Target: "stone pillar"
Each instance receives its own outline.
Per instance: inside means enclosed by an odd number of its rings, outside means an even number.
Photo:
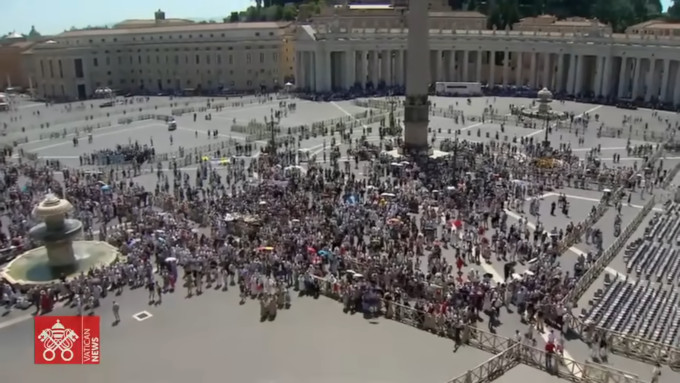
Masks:
[[[517,52],[517,57],[516,78],[516,86],[522,86],[524,85],[523,76],[523,52],[519,51],[521,52]]]
[[[619,75],[618,92],[618,98],[622,98],[626,95],[628,90],[627,87],[627,83],[626,79],[628,78],[628,59],[624,55],[621,59],[621,63]]]
[[[368,56],[367,58],[368,53],[366,50],[362,50],[361,52],[360,50],[359,65],[360,74],[358,80],[363,88],[365,88],[368,81]]]
[[[640,93],[641,74],[642,60],[641,58],[635,58],[635,66],[634,71],[633,82],[631,99],[635,100],[639,95]]]
[[[479,50],[477,51],[476,60],[477,64],[476,69],[476,82],[481,82],[482,80],[482,61],[483,63],[482,56],[482,52],[483,51]]]
[[[676,105],[680,104],[680,63],[677,67],[676,71],[674,91],[673,100],[673,104]]]
[[[391,77],[391,70],[390,72],[391,64],[391,51],[387,50],[383,50],[381,53],[381,78],[387,86],[391,85],[392,80]]]
[[[537,53],[533,52],[531,52],[530,74],[531,76],[529,82],[529,86],[533,89],[537,88],[536,80],[537,76],[536,72],[537,70]]]
[[[489,87],[493,87],[495,84],[495,56],[496,52],[493,50],[489,52],[489,69],[489,78],[488,83]]]
[[[396,85],[401,86],[405,85],[404,78],[404,51],[400,49],[395,52],[395,59]]]
[[[462,82],[467,82],[469,78],[469,66],[468,68],[469,60],[469,51],[465,50],[463,54],[463,71]]]
[[[656,86],[655,85],[654,76],[656,65],[656,59],[652,58],[647,60],[649,64],[648,65],[644,87],[644,101],[649,102],[654,95]]]
[[[596,97],[601,95],[602,93],[601,88],[604,66],[604,58],[600,56],[595,56],[596,58],[596,71],[595,82],[593,86],[593,91]]]
[[[301,51],[297,51],[295,55],[295,83],[296,87],[301,88],[303,88],[302,81],[302,77],[303,77],[302,73],[303,69],[302,57],[302,53]]]
[[[584,76],[586,71],[585,65],[586,67],[586,56],[584,55],[579,55],[579,57],[577,69],[577,73],[575,90],[575,94],[579,94],[582,93],[584,80]]]
[[[574,87],[576,72],[576,56],[573,54],[570,55],[568,74],[567,85],[567,89],[566,89],[568,94],[574,94]]]
[[[409,27],[407,40],[408,64],[404,117],[405,131],[404,142],[407,149],[420,151],[428,149],[428,132],[429,112],[428,89],[430,77],[430,56],[428,15],[429,17],[429,4],[425,1],[409,1],[408,22]]]
[[[547,52],[545,53],[544,54],[544,58],[542,87],[547,88],[551,86],[551,84],[550,80],[553,75],[553,68],[551,62],[551,53]]]
[[[446,81],[446,77],[444,75],[444,52],[446,51],[441,50],[437,50],[435,51],[436,63],[436,78],[435,76],[436,81],[434,82],[441,81]]]
[[[660,95],[660,99],[662,102],[666,102],[670,99],[668,96],[668,83],[670,79],[669,77],[670,71],[670,59],[665,59],[664,61],[662,79]]]
[[[611,80],[614,70],[614,57],[610,56],[603,57],[604,64],[603,62],[604,71],[603,69],[602,90],[602,95],[606,98],[610,97],[611,93]]]
[[[346,58],[347,72],[345,78],[345,87],[348,89],[355,85],[356,79],[356,52],[352,49],[350,49],[345,52]]]
[[[564,69],[565,55],[562,53],[558,53],[557,56],[557,77],[556,79],[554,88],[555,88],[557,92],[563,92],[564,90]]]
[[[380,76],[379,69],[380,71],[379,60],[379,53],[377,50],[373,50],[372,52],[371,50],[371,72],[370,76],[374,87],[378,87],[377,86],[380,80]]]
[[[502,83],[503,87],[508,85],[509,69],[510,54],[507,48],[504,52],[503,59],[503,68],[502,79]]]

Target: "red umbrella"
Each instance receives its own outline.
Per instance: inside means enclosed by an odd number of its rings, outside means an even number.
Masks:
[[[315,249],[312,247],[307,247],[307,251],[310,253],[315,253],[317,252],[316,249]]]

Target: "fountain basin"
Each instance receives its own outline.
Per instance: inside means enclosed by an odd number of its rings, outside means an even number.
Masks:
[[[71,219],[63,219],[63,225],[58,229],[51,228],[45,223],[41,223],[36,225],[30,229],[29,233],[31,237],[44,243],[61,241],[67,239],[72,239],[81,233],[82,224],[79,220]]]
[[[68,280],[92,269],[112,264],[117,260],[120,254],[117,248],[105,242],[95,241],[74,241],[72,245],[74,250],[75,262],[70,264],[59,266],[52,265],[48,256],[46,247],[39,247],[28,251],[20,255],[9,263],[0,273],[2,277],[12,284],[28,286],[47,284],[58,281],[63,274]]]

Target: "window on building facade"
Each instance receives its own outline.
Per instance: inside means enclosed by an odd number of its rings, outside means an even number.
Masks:
[[[175,65],[179,65],[179,56],[177,55],[175,55],[175,59],[174,62],[175,60]]]
[[[105,59],[106,66],[110,66],[110,57],[107,56]]]
[[[211,64],[210,55],[208,55],[210,54],[206,55],[206,64],[210,65]]]
[[[94,67],[98,67],[98,58],[94,57],[96,58],[93,58],[93,65]]]
[[[264,59],[265,57],[263,52],[262,52],[258,55],[260,56],[260,60],[259,60],[262,65],[264,63]]]
[[[61,95],[64,96],[65,94],[65,88],[63,84],[60,86],[61,90]]]
[[[122,56],[118,56],[118,60],[116,61],[118,61],[118,65],[122,65]]]
[[[247,64],[251,64],[251,55],[252,54],[248,53],[246,55],[246,62]]]
[[[216,56],[217,60],[217,64],[221,64],[221,55],[219,54]]]
[[[74,65],[75,77],[80,79],[84,77],[83,64],[83,60],[79,58],[75,59],[74,60]]]
[[[272,55],[273,62],[276,62],[278,57],[277,58],[277,54],[275,51]]]
[[[160,56],[156,56],[156,64],[160,64]]]
[[[229,65],[232,65],[233,63],[233,56],[231,55],[228,56],[228,61]]]
[[[188,64],[189,60],[189,56],[187,55],[185,55],[185,64]]]
[[[54,78],[54,73],[53,64],[52,60],[49,60],[48,65],[49,66],[50,78]]]
[[[59,77],[63,79],[63,71],[62,60],[58,60],[58,65]]]
[[[138,64],[142,64],[142,59],[141,55],[138,55]]]
[[[44,78],[45,76],[45,71],[44,62],[45,61],[41,60],[40,61],[41,77]]]

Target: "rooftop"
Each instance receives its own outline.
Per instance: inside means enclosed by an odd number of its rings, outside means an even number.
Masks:
[[[194,23],[187,25],[166,25],[162,24],[157,26],[141,27],[128,27],[108,29],[98,29],[86,30],[68,31],[56,36],[61,38],[97,36],[101,36],[154,33],[190,32],[213,31],[244,30],[271,29],[282,29],[289,26],[291,22],[254,22],[250,23],[205,23],[207,24]]]

